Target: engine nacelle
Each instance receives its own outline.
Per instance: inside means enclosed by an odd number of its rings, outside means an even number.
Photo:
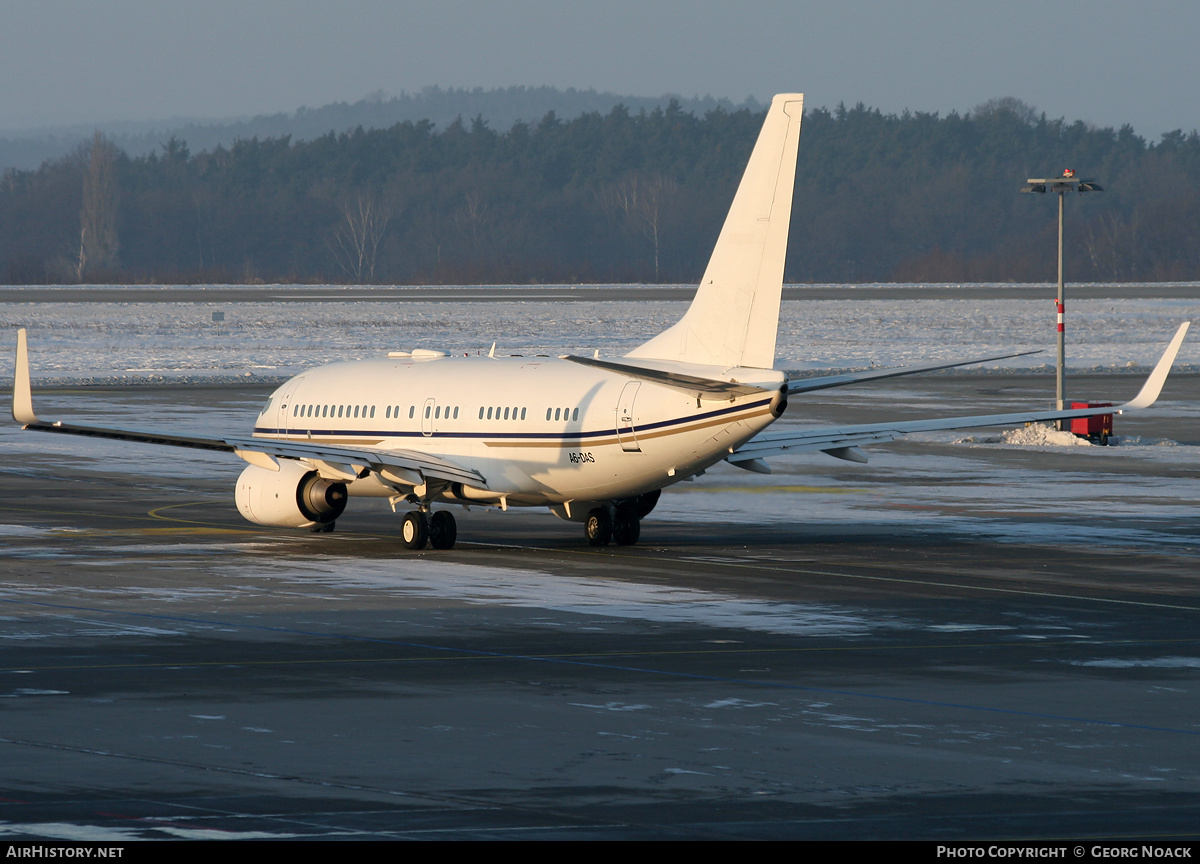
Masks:
[[[346,507],[348,493],[345,483],[321,478],[318,473],[294,460],[278,459],[279,471],[272,471],[251,464],[241,473],[236,488],[236,502],[239,510],[246,519],[257,524],[275,527],[307,528],[332,522],[339,517]]]

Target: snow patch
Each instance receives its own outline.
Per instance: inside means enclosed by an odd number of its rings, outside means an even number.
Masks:
[[[1140,660],[1119,659],[1115,658],[1085,661],[1074,661],[1071,665],[1099,668],[1200,668],[1200,657],[1169,656]]]
[[[1091,442],[1068,431],[1058,430],[1047,424],[1035,423],[1019,428],[1005,431],[997,435],[987,435],[971,436],[956,440],[954,444],[1004,444],[1020,446],[1093,446]]]

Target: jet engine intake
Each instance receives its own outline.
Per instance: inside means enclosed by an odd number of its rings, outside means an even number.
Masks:
[[[279,459],[279,471],[270,471],[254,465],[248,466],[239,477],[236,489],[236,500],[239,510],[246,519],[257,524],[276,527],[307,528],[331,523],[339,517],[345,509],[348,495],[345,483],[321,478],[319,474],[294,460]]]

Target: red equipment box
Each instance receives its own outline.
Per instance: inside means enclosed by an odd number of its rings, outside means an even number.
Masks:
[[[1088,417],[1071,419],[1070,431],[1074,434],[1100,444],[1106,444],[1113,431],[1113,413],[1109,413]],[[1079,409],[1113,407],[1111,402],[1099,403],[1079,402],[1072,402],[1071,409]]]

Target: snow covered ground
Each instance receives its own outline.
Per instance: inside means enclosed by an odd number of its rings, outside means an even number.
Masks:
[[[287,286],[247,287],[244,302],[216,303],[197,287],[195,302],[64,303],[60,302],[0,303],[0,329],[29,328],[34,380],[80,383],[111,380],[281,378],[329,361],[375,357],[389,350],[428,347],[459,353],[486,353],[494,341],[499,354],[580,353],[619,356],[672,324],[686,311],[686,301],[563,301],[552,285],[521,289],[520,300],[484,301],[464,287],[461,300],[386,302],[343,299],[332,286],[327,300],[290,301]],[[1045,299],[934,300],[930,299],[784,301],[777,350],[779,369],[820,370],[885,366],[1044,348],[1047,353],[988,364],[989,368],[1032,370],[1053,363],[1054,307],[1048,293]],[[1068,362],[1071,369],[1116,371],[1152,364],[1180,321],[1200,317],[1200,300],[1176,298],[1077,300],[1068,307]],[[1184,343],[1177,370],[1200,371],[1200,335]],[[224,323],[214,325],[213,312],[224,312]],[[7,362],[0,374],[9,377]]]
[[[940,531],[995,534],[1017,541],[1061,534],[1072,542],[1196,547],[1194,514],[1200,447],[1190,445],[1200,409],[1177,390],[1153,410],[1172,432],[1140,435],[1121,419],[1122,447],[1069,446],[1030,432],[933,433],[871,451],[871,466],[851,466],[820,456],[771,460],[775,473],[765,478],[720,465],[699,482],[672,487],[653,516],[656,520],[794,522],[800,514],[809,526],[889,523],[899,530],[937,522]],[[286,287],[247,288],[245,301],[215,305],[198,290],[196,302],[64,303],[0,303],[0,328],[29,327],[35,382],[275,380],[328,361],[376,356],[395,348],[431,347],[472,354],[485,353],[496,340],[498,354],[623,353],[678,320],[687,302],[564,300],[552,288],[522,289],[523,300],[474,300],[468,288],[457,301],[346,301],[331,290],[330,299],[282,302]],[[1029,371],[1053,362],[1053,304],[1029,299],[785,301],[777,351],[782,369],[823,370],[960,358],[1045,346],[1047,354],[988,364],[994,374]],[[1200,318],[1200,299],[1079,300],[1070,307],[1068,352],[1073,370],[1134,371],[1154,362],[1180,320]],[[228,475],[230,485],[242,465],[197,453],[26,434],[9,425],[0,430],[0,455],[10,471],[25,473],[28,459],[56,455],[62,467],[121,469],[165,478]],[[244,430],[261,396],[230,390],[217,410],[127,393],[116,403],[49,391],[39,398],[47,416],[67,416],[79,423],[170,426],[192,435]],[[876,419],[898,404],[927,417],[970,412],[943,393],[906,378],[880,394],[858,388],[825,392],[806,411],[800,401],[781,423],[830,423],[807,412],[827,401],[853,408],[855,400],[879,400]],[[1184,344],[1176,371],[1200,371],[1199,331]],[[1103,484],[1105,519],[1094,519],[1098,484]],[[991,401],[972,392],[963,394],[977,412]],[[1137,389],[1132,379],[1128,392],[1100,395],[1125,399]],[[11,360],[0,361],[0,377],[11,375]],[[214,310],[226,313],[219,330],[211,320]],[[943,447],[937,452],[922,452],[921,443]],[[1016,410],[1019,405],[996,404],[991,410]]]

